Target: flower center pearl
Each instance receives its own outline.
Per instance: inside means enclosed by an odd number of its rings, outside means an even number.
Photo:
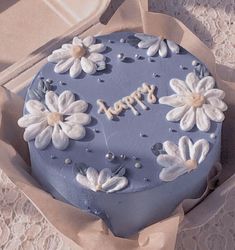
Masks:
[[[96,186],[96,191],[101,191],[102,189],[102,185],[98,184]]]
[[[198,164],[197,163],[196,161],[191,159],[192,160],[187,160],[185,163],[186,166],[188,170],[188,172],[190,172],[195,169],[196,169]]]
[[[202,106],[203,105],[205,101],[205,97],[204,96],[197,93],[191,93],[193,94],[189,96],[188,100],[188,104],[193,107],[197,108]]]
[[[86,51],[86,49],[81,46],[77,45],[76,45],[72,47],[71,52],[72,56],[76,58],[80,58],[85,55]]]
[[[60,120],[61,122],[63,117],[60,113],[56,112],[52,112],[47,115],[47,119],[48,125],[53,126],[58,123],[59,123]]]

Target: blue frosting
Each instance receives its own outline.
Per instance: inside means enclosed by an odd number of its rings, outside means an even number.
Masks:
[[[98,40],[102,41],[107,47],[105,54],[107,58],[107,68],[93,75],[88,75],[83,72],[77,79],[71,79],[68,73],[62,74],[53,73],[54,64],[50,63],[46,64],[35,77],[30,87],[32,89],[36,87],[40,76],[53,80],[54,89],[58,94],[68,89],[75,93],[79,99],[83,99],[90,104],[88,112],[92,117],[92,123],[86,127],[86,137],[80,141],[70,141],[69,147],[63,151],[56,150],[51,144],[44,150],[36,150],[33,141],[29,143],[31,161],[32,165],[32,173],[42,186],[56,198],[62,200],[89,212],[93,213],[103,218],[116,236],[127,236],[152,223],[168,216],[183,199],[200,197],[205,188],[207,176],[215,162],[219,160],[220,146],[221,124],[213,123],[209,132],[201,132],[195,128],[189,132],[180,131],[179,123],[168,122],[165,118],[165,114],[172,108],[165,105],[147,103],[145,97],[144,103],[150,108],[144,111],[136,104],[136,108],[141,114],[135,117],[130,110],[125,111],[122,115],[111,121],[103,114],[97,114],[96,99],[104,99],[108,106],[112,106],[114,102],[130,94],[145,82],[156,85],[156,93],[158,97],[174,94],[169,85],[170,78],[178,78],[184,80],[187,74],[193,70],[192,61],[197,59],[181,47],[181,54],[172,54],[169,51],[167,59],[156,56],[149,62],[145,49],[140,49],[127,43],[121,43],[120,39],[129,37],[133,33],[119,32],[110,35],[99,37]],[[178,144],[179,137],[186,135],[194,141],[203,138],[210,142],[210,150],[206,158],[196,170],[182,176],[171,182],[162,182],[158,176],[162,167],[157,164],[156,157],[151,151],[151,147],[156,143],[170,140]],[[106,167],[114,169],[123,164],[127,170],[126,176],[130,184],[126,188],[118,192],[109,194],[84,189],[75,179],[78,169],[79,163],[84,163],[88,166],[101,170]],[[110,151],[116,156],[114,161],[110,162],[105,159],[105,154]],[[118,53],[122,53],[127,57],[127,61],[121,61],[116,58]],[[135,168],[136,157],[141,162],[142,168]],[[71,158],[72,164],[64,164],[65,158]],[[125,154],[127,157],[126,161],[120,158],[120,154]],[[210,139],[210,133],[215,133],[216,138]],[[139,59],[135,58],[136,54],[141,55]]]

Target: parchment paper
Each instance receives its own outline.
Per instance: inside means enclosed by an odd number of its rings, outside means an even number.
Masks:
[[[180,221],[182,221],[184,212],[190,210],[207,195],[210,190],[214,188],[214,184],[221,169],[220,165],[216,166],[213,172],[208,177],[208,185],[203,196],[197,199],[184,201],[168,219],[152,225],[144,229],[137,234],[130,238],[124,239],[113,236],[106,226],[103,221],[96,217],[82,212],[77,208],[59,201],[53,199],[51,195],[43,191],[34,179],[30,175],[29,157],[27,145],[23,140],[22,134],[23,132],[17,125],[18,118],[22,115],[23,105],[23,101],[20,97],[1,87],[0,92],[0,166],[14,184],[18,186],[40,211],[50,223],[66,237],[70,239],[72,249],[100,249],[105,250],[128,249],[164,249],[169,250],[174,249],[177,232]],[[154,35],[160,35],[168,39],[173,40],[204,62],[215,78],[219,87],[226,92],[226,101],[229,107],[224,124],[223,139],[223,151],[227,158],[226,164],[233,164],[234,158],[234,141],[228,140],[228,135],[231,139],[231,133],[235,132],[235,126],[233,120],[235,116],[233,108],[235,101],[233,97],[234,93],[235,83],[226,81],[221,77],[227,73],[225,71],[218,75],[214,57],[210,50],[183,24],[175,18],[162,14],[148,12],[148,4],[146,0],[141,1],[133,0],[126,0],[114,14],[106,25],[101,25],[100,35],[120,30],[131,30],[143,32]],[[93,33],[92,27],[88,32]]]

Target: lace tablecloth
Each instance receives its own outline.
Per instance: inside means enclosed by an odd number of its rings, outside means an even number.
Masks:
[[[218,63],[230,69],[231,71],[235,69],[235,0],[152,0],[150,2],[151,10],[162,12],[176,17],[182,21],[213,51]],[[30,250],[36,249],[51,250],[70,249],[67,245],[65,240],[60,234],[56,232],[34,207],[31,203],[9,180],[4,173],[0,170],[0,249],[21,249]],[[232,249],[227,246],[235,246],[235,188],[229,192],[229,199],[226,199],[223,205],[212,218],[201,225],[194,228],[180,228],[178,235],[176,249],[182,250],[187,249],[207,250],[208,249],[219,250]]]

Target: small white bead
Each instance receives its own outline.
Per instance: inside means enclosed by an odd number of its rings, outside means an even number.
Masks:
[[[126,58],[125,57],[123,53],[119,53],[117,56],[117,58],[121,61],[122,61]]]
[[[136,162],[135,164],[135,168],[141,168],[142,166],[140,162]]]
[[[139,54],[135,54],[135,58],[138,59],[140,59],[140,55]]]
[[[112,152],[108,152],[105,156],[106,160],[111,161],[113,161],[115,157],[115,156]]]
[[[148,57],[148,62],[154,62],[154,59],[150,57]]]
[[[215,139],[216,137],[215,133],[211,133],[210,136],[211,139]]]
[[[64,161],[65,164],[67,165],[72,163],[72,160],[70,158],[66,158]]]
[[[126,155],[122,154],[120,156],[121,159],[125,160],[126,159]]]
[[[97,82],[102,83],[100,82],[104,82],[104,80],[100,78],[99,79],[98,77]]]
[[[196,60],[193,60],[192,62],[192,66],[196,66],[200,63]]]

